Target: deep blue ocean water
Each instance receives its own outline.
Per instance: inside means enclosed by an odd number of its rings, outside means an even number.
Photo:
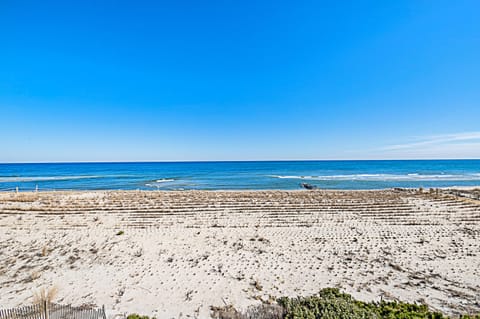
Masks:
[[[210,190],[224,190],[299,189],[302,181],[326,189],[379,189],[397,187],[419,187],[480,186],[480,160],[412,160],[410,161],[271,161],[249,162],[174,162],[134,163],[78,163],[24,164],[0,164],[0,190],[14,190],[17,186],[20,191],[38,190],[90,190],[106,189],[183,190],[193,189]]]

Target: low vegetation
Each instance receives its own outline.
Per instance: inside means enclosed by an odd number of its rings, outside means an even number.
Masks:
[[[258,306],[251,307],[244,312],[240,312],[231,306],[223,307],[212,307],[212,318],[219,319],[449,319],[449,317],[439,312],[432,311],[425,305],[391,301],[371,302],[364,302],[354,299],[351,295],[343,293],[335,288],[327,288],[321,290],[318,295],[307,297],[303,297],[291,298],[283,297],[277,300],[278,304],[270,305],[263,304]],[[480,319],[480,314],[478,315],[463,315],[459,319]]]
[[[379,303],[372,302],[368,303],[356,300],[352,296],[342,293],[337,289],[328,288],[320,291],[318,295],[304,298],[280,298],[278,302],[286,309],[286,319],[300,318],[311,319],[321,318],[328,319],[348,319],[352,318],[373,319],[378,319],[382,318],[389,319],[399,318],[406,319],[413,318],[438,319],[446,318],[441,313],[435,312],[431,312],[426,305],[421,305],[398,302],[389,302],[383,301]]]

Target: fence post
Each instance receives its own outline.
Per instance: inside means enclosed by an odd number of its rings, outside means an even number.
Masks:
[[[46,300],[44,300],[44,317],[45,319],[49,319],[48,306],[48,301]]]
[[[103,319],[107,319],[106,317],[105,308],[105,307],[106,306],[102,305]]]

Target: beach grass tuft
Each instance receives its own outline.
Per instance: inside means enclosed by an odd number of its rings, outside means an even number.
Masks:
[[[41,289],[34,293],[33,299],[33,303],[36,304],[42,304],[45,302],[51,303],[56,297],[58,293],[58,289],[57,286],[53,286],[49,288],[46,288],[42,287]]]

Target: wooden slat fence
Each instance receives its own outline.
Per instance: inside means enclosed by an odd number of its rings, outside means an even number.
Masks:
[[[75,307],[68,305],[61,305],[53,303],[48,303],[44,303],[10,309],[0,310],[0,319],[106,319],[104,307],[100,308],[82,307]]]

